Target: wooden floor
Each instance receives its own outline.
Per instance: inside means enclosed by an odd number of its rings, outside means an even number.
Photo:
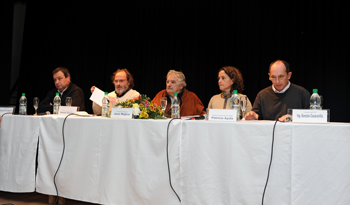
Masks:
[[[32,193],[13,193],[0,191],[0,205],[49,205],[48,200],[48,195],[44,195],[39,193],[34,192]],[[65,199],[65,205],[94,205],[96,204],[84,202],[67,199]]]

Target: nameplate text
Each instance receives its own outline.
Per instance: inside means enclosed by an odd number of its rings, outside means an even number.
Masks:
[[[293,122],[314,123],[327,123],[327,110],[321,110],[303,109],[293,109],[292,113],[293,117]]]
[[[112,108],[111,117],[111,118],[128,119],[132,119],[133,108]]]
[[[75,114],[77,111],[77,107],[75,106],[59,106],[58,115],[62,115]]]
[[[215,121],[236,121],[237,119],[237,110],[233,109],[209,109],[209,115],[208,120]]]

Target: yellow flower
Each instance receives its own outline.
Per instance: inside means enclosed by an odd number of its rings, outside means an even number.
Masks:
[[[140,106],[136,103],[134,103],[133,106],[133,108],[138,107]]]
[[[147,112],[142,111],[139,117],[139,118],[143,119],[141,118],[146,119],[149,117],[149,116]]]
[[[149,108],[151,111],[156,112],[156,108],[152,103],[151,105],[150,103]]]
[[[136,102],[133,100],[135,99],[130,99],[128,100],[127,101],[127,102],[132,103]]]

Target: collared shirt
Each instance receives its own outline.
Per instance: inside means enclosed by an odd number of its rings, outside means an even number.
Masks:
[[[66,91],[69,86],[69,84],[62,92],[58,90],[57,90],[59,93],[61,97],[65,91]]]
[[[275,87],[272,85],[272,88],[275,93],[277,93],[281,94],[287,91],[289,88],[291,84],[289,80],[289,82],[288,85],[281,91],[277,91]]]

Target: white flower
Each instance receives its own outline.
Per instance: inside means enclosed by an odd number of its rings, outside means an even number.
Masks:
[[[138,106],[139,105],[135,106],[135,103],[133,106],[133,115],[138,116],[140,113],[141,112]]]

